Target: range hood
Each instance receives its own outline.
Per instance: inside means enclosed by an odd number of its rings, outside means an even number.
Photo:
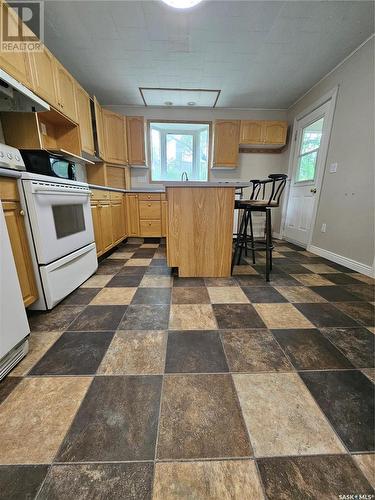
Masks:
[[[50,105],[41,99],[26,87],[1,69],[0,70],[0,111],[25,112],[29,112],[50,111]]]

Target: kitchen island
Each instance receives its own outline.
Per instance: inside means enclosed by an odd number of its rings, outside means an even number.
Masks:
[[[165,182],[168,203],[167,222],[167,258],[168,266],[178,268],[178,276],[183,277],[228,277],[231,273],[231,266],[235,193],[235,188],[248,187],[250,183],[242,182]]]

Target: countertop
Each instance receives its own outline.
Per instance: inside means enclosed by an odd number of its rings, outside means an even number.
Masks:
[[[218,187],[239,188],[245,188],[250,186],[250,182],[240,181],[216,181],[211,182],[203,181],[168,181],[164,183],[166,188],[171,187],[204,187],[208,188],[213,187]]]
[[[106,186],[97,185],[91,184],[89,184],[89,187],[93,189],[94,189],[119,192],[128,193],[144,193],[142,192],[150,193],[148,192],[155,193],[164,193],[166,189],[154,188],[156,189],[150,188],[138,188],[126,189],[114,188]]]

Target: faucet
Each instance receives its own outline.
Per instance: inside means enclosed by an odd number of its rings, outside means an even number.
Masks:
[[[188,175],[186,171],[184,171],[181,175],[181,181],[188,181]]]

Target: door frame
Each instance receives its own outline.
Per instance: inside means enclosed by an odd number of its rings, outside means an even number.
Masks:
[[[296,138],[298,122],[317,109],[328,102],[330,103],[328,111],[325,117],[326,133],[322,139],[319,151],[319,155],[321,155],[322,166],[317,176],[315,184],[317,188],[318,195],[315,200],[309,232],[307,244],[307,250],[310,246],[315,225],[317,212],[319,206],[323,179],[326,168],[326,164],[331,135],[339,85],[337,85],[317,100],[294,118],[291,136],[291,143],[288,167],[288,178],[285,195],[283,200],[282,209],[282,217],[281,222],[280,239],[284,239],[287,211],[289,202],[290,188],[292,180],[294,167],[294,160],[296,149]]]

